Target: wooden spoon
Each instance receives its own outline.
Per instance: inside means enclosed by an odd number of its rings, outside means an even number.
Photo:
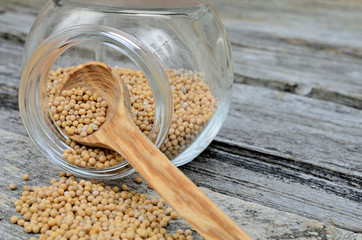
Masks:
[[[159,150],[137,127],[133,122],[131,115],[131,109],[129,93],[126,85],[112,69],[107,65],[100,62],[90,62],[79,66],[66,76],[58,95],[61,91],[75,87],[84,86],[95,92],[99,93],[108,104],[106,121],[97,131],[83,138],[78,135],[73,135],[69,137],[73,140],[86,146],[110,148],[121,154],[145,179],[183,218],[187,222],[196,229],[198,233],[206,239],[234,240],[239,239],[247,240],[252,239],[242,230],[223,212],[190,180],[162,154]]]

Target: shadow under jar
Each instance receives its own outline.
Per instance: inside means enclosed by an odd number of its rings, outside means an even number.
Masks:
[[[87,178],[112,179],[123,177],[135,171],[126,161],[122,161],[116,153],[110,153],[117,161],[108,166],[105,162],[112,159],[103,160],[103,165],[75,164],[62,157],[65,150],[75,146],[62,131],[62,126],[58,118],[62,114],[55,118],[51,107],[54,100],[54,93],[66,74],[72,71],[75,66],[91,61],[98,61],[108,64],[126,83],[130,92],[133,117],[134,122],[176,166],[188,163],[204,150],[216,135],[227,115],[230,103],[231,90],[233,78],[229,40],[220,20],[212,8],[203,1],[139,0],[130,1],[120,0],[87,1],[83,0],[59,0],[48,2],[41,11],[33,25],[27,40],[23,61],[23,72],[19,92],[19,103],[20,113],[29,136],[48,159],[68,172]],[[81,155],[81,150],[76,151],[75,155]]]

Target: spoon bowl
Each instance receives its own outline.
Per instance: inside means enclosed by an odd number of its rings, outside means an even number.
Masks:
[[[133,122],[131,115],[131,108],[129,91],[124,81],[120,79],[119,75],[109,66],[103,63],[93,61],[78,66],[64,78],[63,84],[58,89],[56,96],[60,96],[63,90],[68,90],[74,88],[85,87],[94,93],[98,93],[108,105],[106,117],[106,122],[97,130],[97,134],[93,134],[83,137],[77,134],[69,136],[69,138],[81,144],[92,147],[97,147],[110,148],[110,146],[104,144],[98,137],[108,133],[112,125],[118,123],[113,121],[109,122],[115,115],[122,114],[122,116],[117,116],[117,120],[124,121]]]

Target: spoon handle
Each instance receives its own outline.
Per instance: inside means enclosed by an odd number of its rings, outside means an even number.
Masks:
[[[117,126],[123,125],[122,129],[112,129],[115,131],[122,132],[126,129],[127,134],[117,134],[117,138],[112,140],[112,135],[107,141],[110,147],[124,156],[127,160],[144,178],[183,218],[187,222],[201,235],[206,239],[237,240],[247,240],[251,239],[248,235],[219,208],[188,178],[164,156],[154,144],[134,126],[128,125],[132,123],[122,122],[124,123]]]

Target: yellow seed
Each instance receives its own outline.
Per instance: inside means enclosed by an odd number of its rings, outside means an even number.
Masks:
[[[172,217],[170,218],[174,220],[178,219],[178,214],[176,212],[172,212],[170,216]]]
[[[36,234],[39,233],[40,229],[39,226],[35,225],[34,227],[33,225],[32,232]]]
[[[24,229],[26,233],[30,233],[32,230],[32,226],[26,226]]]
[[[140,236],[140,237],[145,238],[147,236],[147,232],[146,229],[142,228],[138,228],[140,229],[137,229],[137,234],[141,235]]]
[[[86,137],[87,136],[87,132],[85,131],[83,131],[80,133],[80,137]]]
[[[16,189],[16,184],[14,183],[10,183],[9,186],[10,189],[12,190]]]
[[[23,219],[19,219],[17,222],[18,225],[20,226],[24,226],[25,221]]]
[[[128,186],[124,184],[123,183],[121,187],[123,191],[127,191],[128,190]]]
[[[86,130],[87,135],[88,134],[92,134],[93,133],[93,129],[90,127],[89,126]]]
[[[18,217],[16,216],[12,216],[10,220],[10,221],[12,224],[16,224],[18,221]]]
[[[140,177],[136,177],[135,179],[134,177],[134,182],[139,184],[142,183],[143,179]]]
[[[75,132],[73,128],[68,128],[66,131],[68,135],[74,135]]]
[[[80,109],[79,112],[80,115],[85,115],[86,114],[86,110],[84,109]]]

